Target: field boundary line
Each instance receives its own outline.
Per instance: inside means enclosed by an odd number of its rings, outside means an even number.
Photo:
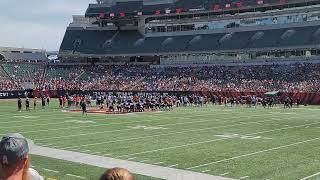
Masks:
[[[133,173],[146,176],[158,178],[160,179],[175,180],[179,179],[180,180],[232,180],[234,179],[224,177],[216,176],[211,175],[202,173],[189,171],[185,170],[171,168],[148,164],[117,159],[100,156],[80,153],[79,152],[75,152],[57,149],[38,146],[34,145],[35,144],[30,143],[31,150],[31,154],[42,156],[50,158],[58,159],[72,162],[82,164],[104,168],[109,169],[115,167],[120,167],[128,169]]]
[[[299,180],[305,180],[309,179],[318,175],[320,175],[320,172],[313,174],[309,176],[305,177]]]
[[[263,150],[258,151],[251,153],[241,155],[216,161],[204,164],[191,167],[187,168],[187,170],[195,169],[197,168],[219,163],[228,161],[241,158],[263,153],[266,152],[272,151],[285,148],[302,144],[318,140],[320,140],[320,137],[316,138],[315,138],[307,140],[294,143],[280,146]]]

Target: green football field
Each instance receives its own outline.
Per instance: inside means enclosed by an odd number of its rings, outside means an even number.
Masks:
[[[215,106],[210,105],[203,107],[186,107],[176,108],[172,111],[140,113],[121,115],[108,115],[90,114],[86,117],[79,113],[72,113],[59,109],[56,101],[45,109],[38,109],[19,113],[16,109],[16,101],[8,101],[2,100],[0,104],[0,134],[18,132],[31,139],[38,145],[79,152],[139,162],[161,166],[187,170],[238,179],[286,179],[290,180],[299,179],[320,179],[320,149],[320,108],[316,106],[285,109],[279,106],[271,109],[257,108]],[[32,161],[42,174],[67,180],[65,174],[74,174],[92,179],[98,178],[97,172],[103,172],[103,169],[59,161],[42,157],[34,156]],[[58,170],[58,176],[52,172],[48,172],[42,169]],[[151,179],[153,178],[139,176],[138,179]]]

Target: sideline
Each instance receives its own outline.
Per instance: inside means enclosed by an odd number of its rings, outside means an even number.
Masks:
[[[31,150],[30,154],[37,155],[52,158],[74,162],[88,165],[93,166],[105,168],[122,167],[128,169],[132,172],[136,174],[148,176],[162,179],[175,180],[233,180],[228,178],[189,171],[159,166],[136,162],[122,160],[94,155],[91,155],[82,153],[63,150],[38,146],[29,141],[29,143]]]

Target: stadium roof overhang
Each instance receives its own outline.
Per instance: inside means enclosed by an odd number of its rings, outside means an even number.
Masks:
[[[211,9],[211,8],[204,10],[200,10],[188,11],[176,13],[175,9],[173,10],[169,13],[160,13],[160,14],[153,12],[143,12],[143,16],[147,18],[152,18],[164,16],[164,17],[168,17],[195,15],[213,13],[217,15],[229,14],[233,14],[249,12],[263,12],[269,10],[273,10],[286,8],[301,7],[320,4],[320,0],[292,0],[285,3],[273,3],[251,6],[247,6],[228,8]],[[110,19],[116,17],[116,16],[120,17],[121,12],[117,12],[113,11],[109,8],[105,9],[105,11],[99,11],[97,10],[96,12],[90,13],[90,8],[99,8],[99,4],[91,7],[89,6],[86,12],[85,16],[88,17],[99,17],[101,13],[104,13],[106,19]],[[137,16],[137,12],[124,12],[126,17],[140,17],[138,16]],[[109,15],[112,14],[112,17]]]

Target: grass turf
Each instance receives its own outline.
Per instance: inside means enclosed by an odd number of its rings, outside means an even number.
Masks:
[[[173,111],[141,113],[124,115],[100,115],[90,114],[86,117],[78,113],[63,112],[57,106],[56,101],[44,110],[39,108],[30,112],[17,113],[15,101],[1,101],[0,106],[1,111],[0,118],[0,134],[19,132],[39,145],[122,159],[132,159],[131,161],[143,162],[167,167],[172,166],[176,168],[183,169],[215,175],[220,175],[238,179],[244,177],[248,179],[299,179],[319,172],[320,156],[320,120],[320,110],[317,106],[292,109],[285,109],[278,107],[272,109],[239,107],[227,108],[220,106],[194,107],[175,108]],[[85,176],[96,178],[94,170],[86,172]],[[66,170],[71,174],[79,171],[77,166]],[[35,157],[35,163],[42,162]]]
[[[98,180],[100,176],[106,169],[101,168],[97,167],[80,164],[70,162],[61,160],[58,160],[50,158],[40,156],[32,155],[31,158],[32,163],[32,167],[38,171],[41,175],[45,177],[46,180],[52,179],[63,180],[77,180],[82,179],[81,176],[82,177],[88,180]],[[136,179],[139,180],[161,180],[159,179],[145,176],[139,175],[135,175]],[[71,175],[79,176],[79,177],[75,177]]]

